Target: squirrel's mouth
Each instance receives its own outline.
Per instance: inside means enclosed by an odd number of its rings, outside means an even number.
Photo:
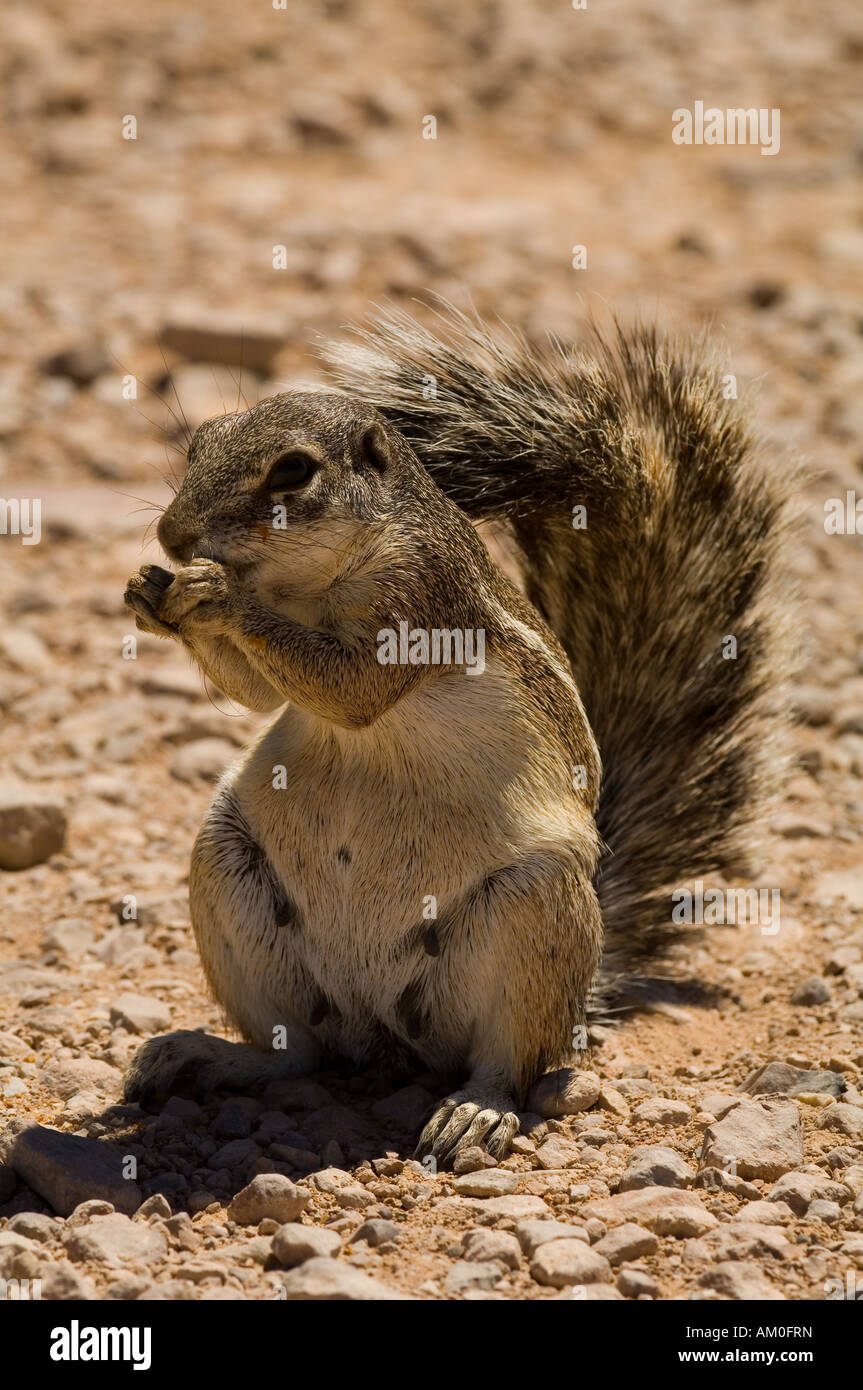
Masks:
[[[217,552],[215,548],[207,544],[202,544],[195,547],[192,552],[191,559],[206,559],[219,564],[225,564],[224,558]]]
[[[203,558],[218,564],[231,571],[234,576],[241,579],[255,568],[255,562],[251,560],[230,560],[215,548],[207,546],[202,546],[195,549],[191,558],[194,559]]]

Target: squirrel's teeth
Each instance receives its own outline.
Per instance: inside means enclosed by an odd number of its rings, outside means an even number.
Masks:
[[[222,559],[210,546],[205,546],[196,548],[191,559],[206,559],[219,564],[223,563]]]

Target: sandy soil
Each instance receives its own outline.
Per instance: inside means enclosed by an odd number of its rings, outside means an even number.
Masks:
[[[262,1232],[226,1216],[227,1203],[256,1170],[302,1178],[312,1195],[302,1223],[333,1226],[346,1242],[337,1262],[419,1298],[552,1298],[586,1286],[605,1296],[824,1298],[834,1279],[863,1278],[863,865],[863,538],[825,532],[825,501],[863,490],[863,210],[861,206],[863,13],[838,0],[655,6],[633,0],[577,11],[558,0],[483,4],[299,3],[289,9],[161,1],[123,9],[95,0],[78,11],[50,0],[41,7],[10,3],[4,22],[0,195],[6,228],[0,310],[0,493],[42,501],[42,540],[0,536],[0,684],[2,780],[66,809],[66,847],[35,867],[1,875],[0,1114],[83,1135],[116,1137],[137,1157],[142,1196],[166,1195],[133,1224],[158,1231],[155,1250],[75,1255],[67,1223],[18,1228],[52,1297],[298,1297]],[[322,1093],[276,1094],[222,1114],[220,1101],[149,1117],[116,1107],[124,1063],[141,1040],[117,1003],[130,991],[160,1005],[165,1027],[222,1026],[199,970],[183,895],[189,851],[216,773],[259,723],[200,682],[177,651],[141,634],[129,660],[123,581],[158,548],[144,530],[169,495],[165,473],[181,469],[188,423],[320,375],[312,343],[385,299],[404,304],[432,290],[523,327],[531,337],[578,334],[586,313],[642,314],[682,333],[710,329],[771,452],[803,460],[794,600],[804,666],[796,689],[795,766],[756,885],[781,888],[782,927],[685,928],[678,973],[704,985],[595,1031],[591,1066],[612,1096],[587,1115],[536,1126],[502,1171],[599,1247],[620,1218],[590,1212],[617,1189],[637,1145],[671,1147],[692,1169],[682,1189],[729,1235],[744,1205],[771,1196],[778,1177],[742,1178],[726,1192],[691,1186],[706,1131],[745,1077],[771,1059],[844,1077],[845,1094],[794,1097],[805,1148],[791,1169],[828,1184],[828,1195],[750,1212],[736,1249],[685,1228],[602,1274],[543,1283],[521,1234],[516,1268],[500,1249],[464,1256],[478,1274],[459,1265],[466,1231],[513,1232],[524,1214],[466,1194],[455,1179],[406,1166],[413,1126],[436,1081],[377,1110],[393,1088],[376,1076],[319,1076]],[[695,102],[780,109],[781,150],[673,144],[671,112]],[[53,1210],[19,1175],[0,1204],[0,1240],[27,1213]],[[380,1245],[350,1238],[369,1217],[397,1224]],[[66,1282],[50,1282],[41,1254],[64,1245]],[[288,1114],[292,1139],[266,1137],[260,1116]],[[549,1134],[569,1143],[558,1167],[537,1157]],[[821,977],[822,1003],[792,1002],[799,985]],[[213,1167],[208,1158],[232,1138],[253,1146]],[[278,1144],[313,1154],[311,1170],[271,1153]],[[770,1251],[751,1234],[757,1225],[786,1239]],[[313,1177],[322,1167],[352,1175],[319,1187]],[[587,268],[572,269],[573,246],[586,247]]]

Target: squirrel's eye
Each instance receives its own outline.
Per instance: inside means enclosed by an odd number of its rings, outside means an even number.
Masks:
[[[271,492],[298,487],[310,478],[314,470],[314,460],[307,454],[296,452],[285,454],[275,462],[266,480],[266,486]]]

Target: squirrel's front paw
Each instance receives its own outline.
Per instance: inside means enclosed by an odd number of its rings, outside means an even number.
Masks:
[[[124,602],[135,614],[136,626],[141,630],[162,636],[177,637],[177,627],[162,618],[159,611],[166,592],[175,579],[172,573],[158,566],[147,564],[129,578],[124,595]]]
[[[199,630],[203,627],[222,631],[228,624],[228,614],[231,604],[231,594],[229,574],[221,564],[209,559],[197,558],[179,570],[171,586],[163,593],[158,616],[165,622],[176,627],[182,632],[186,626]]]

